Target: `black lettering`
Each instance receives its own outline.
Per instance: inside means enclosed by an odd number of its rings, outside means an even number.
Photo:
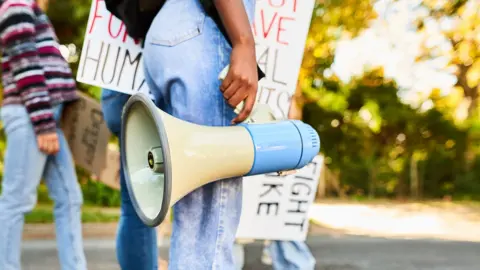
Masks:
[[[137,91],[140,91],[142,87],[145,83],[145,79],[143,79],[140,85],[137,89]],[[149,90],[149,94],[151,94],[150,88]]]
[[[265,103],[267,103],[268,104],[272,95],[272,94],[275,90],[275,88],[268,87],[262,86],[261,89],[261,96],[263,96],[263,93],[267,93],[267,97],[265,101]],[[260,95],[259,96],[260,98]]]
[[[290,104],[292,98],[287,92],[283,91],[282,91],[278,94],[277,99],[277,105],[278,109],[282,112],[283,118],[288,118],[288,111],[290,107],[291,106],[282,106],[282,100],[286,105]],[[282,108],[285,108],[287,111],[282,110]]]
[[[268,190],[261,194],[260,193],[260,197],[263,197],[273,190],[275,190],[281,197],[281,193],[278,189],[279,185],[281,187],[284,185],[282,184],[268,184],[264,183],[263,185],[265,188],[265,186],[269,187]]]
[[[104,119],[103,120],[103,115],[101,111],[96,109],[93,109],[90,114],[91,114],[91,118],[92,124],[95,128],[99,130],[100,128],[100,124],[103,123]]]
[[[267,209],[266,214],[268,215],[270,212],[270,208],[271,206],[275,206],[275,215],[278,215],[278,209],[279,203],[277,202],[261,202],[263,203],[259,203],[257,210],[257,215],[260,215],[261,206],[266,205]]]
[[[95,151],[98,139],[98,129],[92,129],[88,127],[84,130],[82,138],[82,143],[86,148],[86,162],[91,166],[95,155]]]
[[[103,48],[104,43],[102,41],[101,44],[100,51],[97,59],[89,56],[90,42],[90,40],[88,40],[84,62],[82,70],[82,77],[84,77],[84,74],[87,63],[87,60],[90,60],[96,63],[96,66],[93,80],[96,80],[100,58],[102,54]]]
[[[287,83],[276,79],[276,74],[278,58],[278,49],[275,49],[275,54],[273,68],[272,81],[283,85],[287,85]]]
[[[295,175],[295,179],[299,179],[303,180],[312,181],[313,179],[312,177],[308,177],[299,175]]]
[[[289,213],[306,213],[306,210],[302,210],[301,208],[302,204],[308,204],[308,201],[304,200],[302,200],[290,199],[290,202],[294,202],[297,203],[297,208],[293,210],[288,210]]]
[[[305,221],[307,220],[303,219],[301,223],[285,222],[285,225],[288,226],[297,226],[301,229],[299,230],[302,231],[304,230]]]
[[[302,186],[306,188],[307,190],[306,194],[303,195],[310,195],[311,191],[312,191],[310,186],[304,183],[300,182],[298,183],[294,183],[292,186],[292,190],[291,194],[294,195],[300,195],[300,192],[301,188],[297,188],[297,187]]]
[[[115,61],[115,64],[114,64],[112,73],[111,78],[108,82],[106,82],[104,77],[106,64],[108,60],[109,52],[110,48],[110,44],[108,44],[107,47],[106,54],[102,69],[101,75],[103,83],[108,84],[112,83],[114,79],[116,73],[116,69],[118,64],[118,61],[120,53],[120,47],[118,47],[116,56],[114,57]]]
[[[260,55],[257,62],[259,66],[264,72],[267,78],[268,76],[268,67],[269,51],[269,47],[267,47]]]
[[[141,52],[137,54],[137,55],[132,61],[131,56],[129,50],[125,50],[125,55],[122,63],[117,82],[117,86],[119,86],[120,80],[122,76],[123,70],[125,66],[125,63],[128,57],[129,64],[132,65],[136,64],[133,78],[132,83],[131,89],[133,90],[134,88],[136,77],[139,66],[140,61],[142,54]]]
[[[313,167],[312,170],[312,175],[315,175],[316,172],[318,167],[318,163],[316,162],[312,162],[308,164],[307,167]]]

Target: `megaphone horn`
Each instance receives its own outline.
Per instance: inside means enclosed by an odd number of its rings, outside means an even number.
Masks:
[[[162,111],[145,94],[139,93],[131,96],[125,105],[122,117],[121,156],[127,188],[135,210],[143,223],[151,227],[158,226],[164,219],[169,208],[190,192],[208,183],[222,179],[241,176],[247,176],[299,169],[310,163],[319,152],[320,142],[317,132],[310,126],[298,120],[275,120],[267,122],[270,118],[260,106],[256,108],[250,118],[254,120],[256,116],[263,116],[263,121],[249,124],[243,123],[235,126],[217,127],[200,125],[181,120]]]

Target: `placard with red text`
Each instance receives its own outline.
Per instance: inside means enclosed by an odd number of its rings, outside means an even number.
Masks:
[[[260,67],[265,72],[266,77],[259,82],[258,96],[257,98],[258,102],[268,104],[277,118],[287,118],[292,96],[295,92],[298,77],[303,57],[305,44],[312,16],[315,0],[257,0],[256,4],[255,17],[252,27],[256,43],[256,49],[257,61]]]
[[[139,92],[143,92],[151,96],[144,79],[142,51],[139,41],[134,40],[127,35],[126,28],[123,23],[108,11],[103,0],[92,0],[92,4],[81,54],[79,66],[77,73],[77,80],[84,83],[129,94],[133,94]]]

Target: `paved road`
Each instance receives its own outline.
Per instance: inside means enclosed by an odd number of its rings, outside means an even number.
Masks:
[[[399,240],[350,236],[312,236],[307,243],[317,259],[317,270],[431,270],[480,270],[480,243],[457,242],[428,240]],[[55,243],[51,241],[29,241],[24,243],[22,259],[24,270],[59,270],[55,247]],[[85,244],[89,266],[89,270],[118,270],[114,250],[114,240],[87,240]],[[246,246],[245,253],[245,270],[267,270],[271,269],[260,262],[262,246],[257,242]],[[165,259],[168,254],[168,248],[160,247],[160,255]]]

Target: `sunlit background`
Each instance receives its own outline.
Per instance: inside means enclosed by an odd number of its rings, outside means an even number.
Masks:
[[[480,74],[480,1],[395,0],[319,0],[316,5],[307,42],[295,100],[301,106],[297,113],[318,130],[322,139],[322,152],[325,156],[326,173],[322,177],[324,184],[317,197],[382,198],[411,198],[473,200],[480,199],[480,167],[478,94]],[[76,73],[90,6],[90,0],[71,1],[43,1],[61,42],[61,51]],[[87,203],[100,206],[119,206],[118,192],[90,179],[89,175],[78,169]],[[98,99],[101,89],[79,83],[80,89]],[[2,155],[6,144],[2,133],[0,147]]]
[[[317,129],[321,138],[321,152],[325,158],[325,169],[320,178],[315,203],[312,207],[312,221],[323,226],[374,235],[415,235],[480,241],[480,117],[479,105],[480,75],[480,0],[317,0],[306,45],[294,101],[294,114]],[[92,0],[41,0],[41,4],[46,9],[61,43],[61,52],[76,74],[89,12]],[[94,223],[116,224],[119,214],[120,192],[107,186],[78,167],[77,171],[84,196],[83,220],[85,224]],[[45,185],[39,187],[38,205],[26,218],[28,224],[51,223],[53,219],[51,203]],[[96,99],[100,98],[100,88],[78,83],[79,89]],[[5,151],[5,134],[0,129],[0,180],[3,169],[3,155]],[[114,235],[115,229],[108,229],[104,231]]]

